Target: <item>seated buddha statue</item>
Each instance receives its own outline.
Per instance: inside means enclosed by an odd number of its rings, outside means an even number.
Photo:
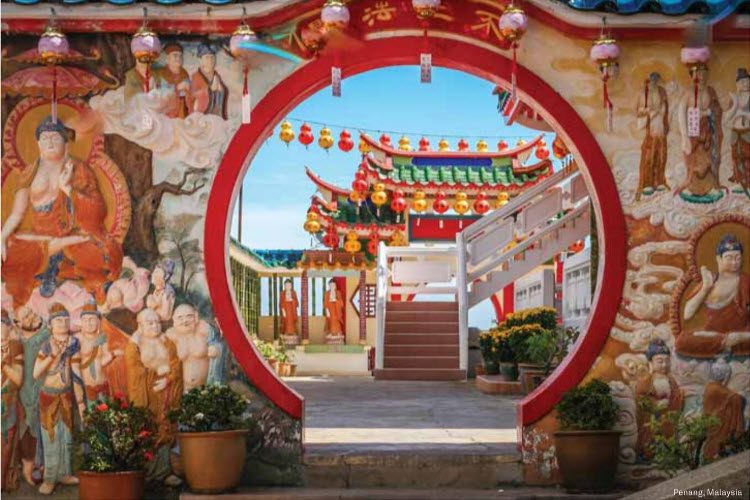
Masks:
[[[84,162],[70,156],[68,149],[69,131],[61,122],[47,116],[36,129],[35,135],[39,151],[39,160],[23,172],[20,185],[15,193],[11,212],[3,225],[1,238],[4,282],[16,305],[24,305],[29,299],[34,288],[39,286],[42,297],[51,297],[59,284],[66,280],[78,281],[103,304],[104,298],[104,285],[119,277],[123,256],[121,244],[107,232],[104,224],[107,208],[95,174]],[[28,227],[21,224],[27,217],[30,222]]]
[[[750,355],[750,274],[742,272],[743,246],[734,235],[725,235],[716,247],[716,259],[718,271],[716,275],[705,266],[701,267],[701,286],[694,291],[686,302],[682,316],[683,330],[677,337],[675,346],[678,353],[685,356],[700,358],[711,358],[722,352],[730,352],[736,355]],[[689,329],[685,327],[686,322],[700,314],[704,320],[702,327]]]

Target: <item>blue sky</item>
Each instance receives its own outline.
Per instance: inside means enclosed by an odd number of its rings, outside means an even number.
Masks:
[[[428,136],[434,149],[442,135],[466,136],[473,148],[479,137],[468,138],[468,136],[483,136],[493,150],[500,135],[511,145],[520,137],[534,137],[539,133],[517,125],[506,127],[496,109],[497,99],[491,94],[495,84],[462,72],[434,67],[432,84],[420,84],[418,66],[401,66],[375,70],[343,80],[341,98],[332,97],[328,86],[302,103],[288,116],[298,136],[301,123],[293,118],[323,123],[330,127],[337,142],[341,124],[347,126],[356,146],[350,153],[343,153],[335,146],[327,152],[316,144],[321,125],[311,124],[316,141],[307,149],[295,139],[288,147],[278,137],[279,126],[253,159],[243,185],[243,244],[251,248],[309,248],[311,238],[302,228],[310,197],[316,190],[303,171],[307,165],[329,182],[348,188],[359,162],[357,126],[378,137],[381,130],[416,132],[408,135],[414,148],[423,134]],[[488,308],[479,306],[472,315],[483,326],[489,326]],[[237,218],[235,213],[232,235],[237,235]],[[391,132],[392,143],[396,144],[400,136]],[[448,138],[454,149],[459,137]],[[547,142],[551,144],[553,137],[548,133]]]

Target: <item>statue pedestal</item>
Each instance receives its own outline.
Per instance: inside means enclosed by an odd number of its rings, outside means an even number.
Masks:
[[[345,343],[345,336],[343,335],[326,335],[326,344],[329,345],[344,345]]]
[[[284,347],[289,348],[293,348],[300,344],[300,339],[298,335],[281,335],[281,340]]]

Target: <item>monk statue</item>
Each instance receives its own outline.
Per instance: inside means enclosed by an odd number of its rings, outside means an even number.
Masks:
[[[81,346],[81,373],[84,386],[84,392],[87,404],[109,396],[112,392],[109,385],[105,368],[125,353],[120,349],[110,350],[105,333],[101,331],[101,316],[95,304],[88,303],[83,306],[81,313],[81,332],[76,336]]]
[[[68,154],[69,132],[62,124],[47,116],[38,127],[35,134],[41,157],[33,166],[25,170],[19,187],[15,194],[11,213],[2,228],[3,281],[16,306],[25,305],[38,283],[42,297],[51,297],[60,283],[66,279],[81,282],[84,288],[95,296],[98,304],[105,302],[104,285],[119,277],[123,255],[121,244],[108,234],[104,225],[107,209],[94,173],[87,165]],[[20,227],[26,215],[30,213],[31,227],[27,230]]]
[[[703,67],[695,70],[697,82],[697,93],[692,86],[685,91],[680,103],[678,113],[682,148],[686,169],[686,180],[676,189],[684,200],[694,202],[709,202],[718,200],[722,195],[719,182],[719,169],[721,161],[722,129],[722,110],[715,89],[707,84],[707,68]],[[699,134],[694,137],[690,136],[688,128],[688,114],[690,108],[699,108]]]
[[[706,459],[714,459],[721,450],[722,445],[731,438],[741,434],[745,431],[744,412],[745,402],[744,398],[727,387],[732,371],[730,365],[722,358],[720,358],[710,366],[709,375],[711,380],[705,387],[703,397],[703,414],[707,416],[715,416],[720,420],[720,424],[710,430],[703,449],[703,454]]]
[[[178,356],[182,364],[182,373],[184,392],[203,385],[225,382],[224,364],[226,360],[226,348],[216,331],[205,321],[199,318],[198,314],[190,304],[181,304],[175,308],[173,319],[173,326],[166,332],[166,336],[176,345]]]
[[[128,398],[137,406],[147,408],[158,427],[156,444],[158,448],[153,460],[149,462],[147,473],[148,479],[163,481],[169,485],[179,484],[179,479],[171,473],[169,461],[169,450],[175,439],[175,429],[168,418],[169,411],[179,407],[183,389],[182,368],[175,344],[162,333],[160,317],[151,309],[144,309],[138,314],[139,329],[131,338],[125,349],[125,361],[127,378]]]
[[[337,288],[337,284],[332,278],[328,283],[328,289],[325,293],[324,298],[324,309],[326,318],[325,329],[327,343],[344,343],[344,330],[345,332],[344,319],[345,303],[341,293]]]
[[[636,196],[639,200],[642,194],[650,195],[656,190],[666,190],[665,170],[667,157],[667,134],[669,130],[669,107],[666,90],[660,85],[661,77],[659,73],[653,71],[647,80],[643,94],[638,97],[637,118],[637,126],[646,131],[641,147],[641,154],[639,170],[639,184]]]
[[[20,404],[19,393],[22,386],[24,373],[24,363],[23,346],[18,337],[15,326],[6,310],[3,308],[0,341],[0,345],[2,352],[2,360],[0,367],[2,386],[2,405],[0,409],[2,413],[2,471],[1,477],[3,490],[8,491],[17,487],[18,479],[16,464],[18,459],[13,459],[19,437],[18,433],[20,416]]]
[[[750,355],[750,274],[742,273],[743,247],[734,235],[725,235],[716,247],[716,258],[718,274],[714,275],[705,265],[701,267],[702,284],[688,299],[683,310],[683,324],[700,313],[705,320],[701,330],[695,329],[691,331],[683,327],[683,331],[677,337],[675,346],[677,353],[686,356],[700,358],[712,358],[724,350],[737,355]]]
[[[728,181],[741,184],[746,190],[750,189],[750,74],[746,68],[739,68],[737,71],[736,82],[737,94],[731,94],[731,103],[727,114],[731,124],[731,151],[733,167],[733,172]]]
[[[80,419],[85,409],[84,393],[81,386],[80,355],[80,341],[70,333],[69,313],[62,304],[56,303],[50,307],[49,316],[50,337],[42,344],[34,364],[33,377],[41,382],[39,397],[39,415],[44,463],[43,483],[39,488],[40,494],[49,495],[54,491],[56,484],[71,485],[79,483],[77,477],[72,474],[72,464],[74,413],[78,409]]]
[[[636,386],[635,397],[639,407],[637,416],[638,430],[637,450],[640,456],[647,459],[651,456],[648,446],[652,438],[652,431],[649,425],[651,415],[655,415],[657,419],[667,412],[675,411],[680,412],[683,406],[683,395],[676,381],[670,374],[671,361],[669,348],[662,340],[658,339],[651,342],[648,347],[646,353],[649,364],[649,374],[640,379]],[[674,433],[671,423],[664,423],[661,431],[668,437]],[[643,408],[644,398],[648,404],[650,412]]]
[[[281,294],[280,303],[280,308],[283,321],[281,334],[284,335],[294,336],[298,335],[298,328],[297,326],[299,301],[296,292],[293,288],[293,283],[291,279],[286,279],[284,282],[284,288]]]
[[[216,52],[209,44],[199,44],[197,51],[197,55],[200,60],[200,68],[192,75],[188,106],[190,111],[216,115],[227,120],[227,106],[228,90],[216,68]]]

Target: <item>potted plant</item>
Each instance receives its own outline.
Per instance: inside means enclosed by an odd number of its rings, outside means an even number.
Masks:
[[[170,419],[178,424],[178,439],[186,480],[192,491],[203,493],[218,493],[234,488],[240,481],[245,461],[246,445],[246,438],[249,431],[245,414],[248,403],[246,398],[225,385],[205,385],[192,389],[182,396],[180,407],[170,412]]]
[[[81,465],[77,473],[79,480],[79,499],[84,500],[100,500],[104,498],[112,498],[112,492],[116,491],[118,500],[136,500],[142,498],[144,489],[144,469],[147,461],[153,460],[154,448],[154,424],[147,409],[129,404],[121,394],[113,398],[105,398],[93,403],[83,413],[83,430],[78,437]]]
[[[505,332],[510,348],[518,365],[519,372],[522,377],[525,372],[529,371],[542,372],[543,366],[537,362],[540,360],[529,352],[529,340],[535,336],[544,334],[547,330],[537,323],[532,324],[527,324],[512,326],[508,328]],[[538,351],[533,354],[538,354]]]
[[[287,360],[288,372],[287,376],[293,377],[296,376],[297,365],[296,365],[294,357],[294,352],[286,352]]]
[[[612,430],[618,415],[619,408],[611,394],[609,385],[598,379],[593,379],[585,385],[573,388],[564,394],[562,400],[556,405],[557,419],[561,429],[554,434],[557,459],[564,487],[570,492],[598,492],[610,490],[614,487],[614,482],[618,461],[621,432]]]
[[[277,362],[276,371],[278,375],[284,377],[289,376],[288,356],[283,348],[277,351],[276,358]]]
[[[494,329],[489,331],[481,333],[479,337],[479,346],[483,361],[483,374],[490,375],[497,375],[499,372],[499,368],[495,353],[497,332]]]

